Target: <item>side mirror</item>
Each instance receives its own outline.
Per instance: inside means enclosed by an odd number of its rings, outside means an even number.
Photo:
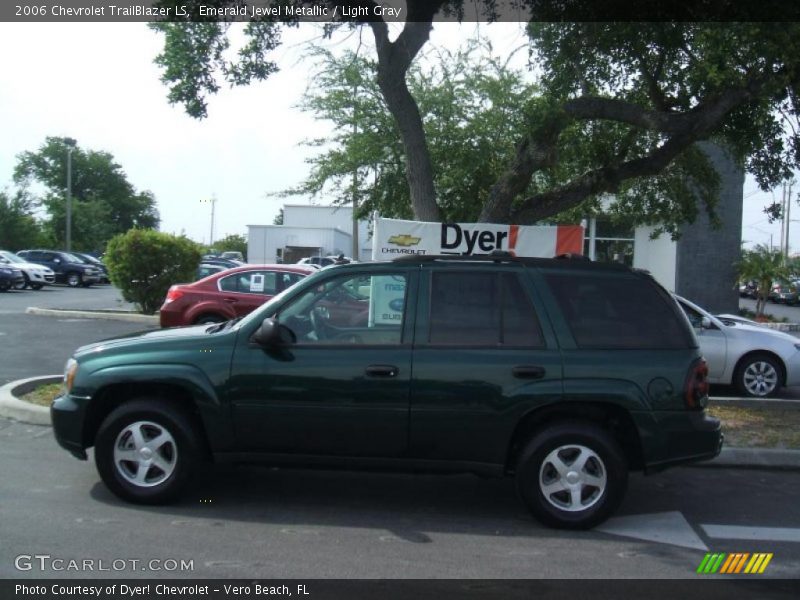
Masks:
[[[290,345],[296,342],[296,336],[290,329],[271,318],[265,318],[258,330],[251,336],[250,341],[255,343],[263,347],[277,347]]]
[[[706,316],[704,316],[701,321],[701,328],[704,329],[710,329],[714,326],[713,325],[710,318]]]

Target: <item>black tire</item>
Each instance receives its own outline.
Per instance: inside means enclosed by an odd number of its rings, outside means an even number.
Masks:
[[[90,282],[84,282],[80,285],[82,285],[82,287],[87,288],[91,287],[92,283]]]
[[[537,519],[547,526],[566,529],[589,529],[601,523],[614,513],[623,499],[627,485],[628,471],[627,463],[618,443],[609,433],[598,426],[589,423],[565,421],[550,425],[534,434],[519,456],[516,469],[517,490],[526,506]],[[554,467],[556,461],[564,468],[572,467],[579,458],[584,460],[583,468],[560,474]],[[571,492],[572,488],[580,495],[576,499]],[[554,486],[549,491],[544,488],[549,485]]]
[[[95,440],[95,460],[97,469],[105,485],[121,499],[138,504],[163,504],[176,501],[192,481],[202,456],[199,432],[188,415],[160,399],[137,399],[123,404],[112,412],[102,423]],[[126,453],[131,455],[131,460],[123,459]],[[138,442],[134,430],[139,432]]]
[[[0,292],[6,292],[11,288],[11,284],[10,281],[6,280],[0,280]]]
[[[220,323],[224,322],[229,319],[227,319],[221,316],[213,314],[205,314],[197,318],[194,322],[195,325],[209,324]]]
[[[783,384],[783,369],[775,358],[766,354],[757,353],[748,356],[741,360],[734,373],[734,384],[741,396],[757,398],[766,398],[775,396]]]
[[[42,289],[45,286],[41,283],[33,283],[29,284],[31,288],[32,289],[37,291]]]
[[[66,276],[66,284],[70,287],[75,288],[80,287],[83,283],[82,275],[77,272],[69,272]]]
[[[20,291],[25,289],[29,286],[30,282],[28,276],[23,271],[23,278],[24,278],[23,282],[19,282],[17,283],[13,286],[15,290],[20,290]]]

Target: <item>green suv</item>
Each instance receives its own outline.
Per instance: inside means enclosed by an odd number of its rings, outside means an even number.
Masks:
[[[493,254],[484,257],[414,256],[383,263],[352,264],[325,269],[301,281],[244,318],[220,324],[162,330],[109,340],[80,348],[66,364],[65,393],[52,403],[52,417],[57,441],[79,459],[87,459],[86,449],[93,446],[97,469],[106,485],[125,501],[152,504],[176,500],[207,461],[263,462],[271,465],[460,472],[515,477],[519,494],[534,515],[549,526],[588,529],[610,516],[623,499],[629,470],[656,471],[671,465],[712,458],[721,451],[720,422],[705,415],[708,373],[689,322],[672,297],[648,275],[620,265],[601,265],[577,258],[525,259]]]

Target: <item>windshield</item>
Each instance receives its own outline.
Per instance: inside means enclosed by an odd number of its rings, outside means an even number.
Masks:
[[[77,256],[73,254],[64,252],[63,254],[62,252],[63,257],[66,258],[67,261],[77,263],[81,263],[88,264],[88,261]]]
[[[10,252],[6,251],[0,251],[0,256],[4,257],[8,262],[15,263],[23,263],[27,261],[25,261],[16,255]]]

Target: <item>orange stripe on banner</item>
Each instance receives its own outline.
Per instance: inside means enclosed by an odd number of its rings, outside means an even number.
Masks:
[[[740,573],[742,570],[748,557],[750,556],[749,553],[744,553],[741,558],[736,567],[735,572],[736,573]]]
[[[733,566],[733,564],[739,555],[734,553],[728,555],[727,559],[721,568],[719,573],[728,573]]]
[[[519,229],[519,225],[510,225],[509,234],[509,246],[508,250],[514,255],[516,255],[515,250],[518,238]]]
[[[565,226],[559,225],[557,229],[556,255],[569,253],[578,254],[583,254],[583,227],[579,225],[575,226]]]

